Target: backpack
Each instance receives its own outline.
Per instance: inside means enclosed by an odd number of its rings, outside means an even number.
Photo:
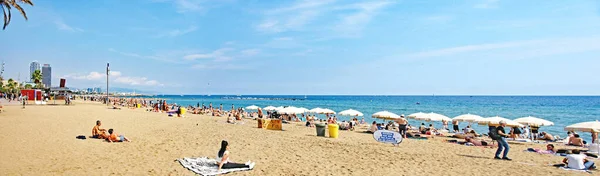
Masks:
[[[490,128],[490,132],[488,134],[492,140],[497,140],[501,138],[497,132],[497,128]]]

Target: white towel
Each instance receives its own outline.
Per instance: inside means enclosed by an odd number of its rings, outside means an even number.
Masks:
[[[218,167],[217,162],[215,159],[210,159],[206,157],[202,157],[198,158],[189,158],[177,159],[177,161],[179,161],[182,166],[196,173],[204,176],[213,175],[223,174],[231,172],[240,171],[251,170],[251,168],[247,168],[225,169],[221,169],[221,171],[218,171]]]

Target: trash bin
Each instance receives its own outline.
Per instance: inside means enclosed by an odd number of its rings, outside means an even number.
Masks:
[[[317,136],[320,136],[325,137],[325,125],[320,123],[316,123],[318,124],[315,124],[317,133]]]
[[[264,119],[260,118],[258,120],[257,118],[258,124],[258,128],[263,128],[263,120]]]
[[[336,124],[329,124],[328,127],[329,133],[329,137],[332,138],[338,138],[338,136],[339,126]]]

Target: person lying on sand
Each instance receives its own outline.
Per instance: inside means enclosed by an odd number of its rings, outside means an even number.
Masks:
[[[254,168],[255,163],[251,162],[250,161],[244,164],[240,164],[232,162],[229,159],[230,153],[228,150],[228,142],[224,140],[221,143],[221,147],[218,153],[217,158],[218,170],[221,171],[221,169],[225,169],[244,168],[250,168],[250,169]]]
[[[472,145],[475,146],[483,146],[494,147],[498,145],[494,144],[490,144],[487,142],[483,140],[477,140],[471,137],[467,137],[466,139],[465,137],[465,141],[468,143],[474,144]]]
[[[101,121],[99,120],[97,120],[96,125],[93,127],[92,132],[92,138],[105,139],[107,138],[106,131],[106,129],[102,129],[100,128],[101,124]]]
[[[113,129],[109,129],[108,131],[110,135],[108,136],[107,141],[110,142],[131,142],[130,140],[122,135],[118,135]]]
[[[549,144],[546,146],[546,150],[530,148],[527,149],[527,151],[531,152],[535,152],[539,154],[555,154],[556,152],[553,144]]]
[[[542,132],[541,135],[541,137],[537,139],[539,140],[554,141],[555,139],[551,134],[544,132]]]

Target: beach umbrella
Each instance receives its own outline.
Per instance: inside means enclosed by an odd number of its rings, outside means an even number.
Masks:
[[[321,112],[322,108],[316,107],[318,108],[314,108],[310,110],[308,111],[312,113],[317,113]]]
[[[300,109],[301,108],[291,107],[292,106],[284,108],[278,110],[277,112],[281,114],[299,114],[304,113],[304,110]]]
[[[554,124],[553,122],[543,119],[535,117],[529,116],[528,117],[524,117],[513,120],[518,123],[526,125],[541,126],[553,126]]]
[[[275,111],[278,111],[285,108],[282,106],[278,106],[280,107],[276,107]]]
[[[338,113],[339,115],[352,116],[364,116],[364,114],[356,110],[350,109],[346,110],[345,110]]]
[[[273,106],[268,106],[264,108],[264,110],[271,111],[275,111],[277,108]]]
[[[514,127],[523,127],[523,125],[516,122],[512,120],[497,116],[496,117],[492,117],[479,119],[473,122],[480,124],[480,125],[497,126],[499,125],[500,121],[505,121],[507,126]]]
[[[297,109],[301,109],[303,112],[304,113],[311,111],[306,108],[301,108],[303,107]]]
[[[460,115],[452,119],[452,121],[465,122],[470,122],[470,123],[475,121],[479,119],[482,119],[483,117],[477,115],[469,114],[462,114],[464,115]]]
[[[246,109],[251,110],[255,110],[259,109],[259,107],[254,105],[252,105],[245,108]]]
[[[406,117],[408,118],[415,119],[418,117],[422,117],[428,115],[425,113],[419,112],[417,113],[410,114]]]
[[[381,111],[379,112],[378,112],[372,115],[373,118],[375,118],[387,120],[392,120],[400,118],[397,114],[392,113],[388,111]]]
[[[321,109],[321,111],[317,113],[322,114],[336,114],[336,112],[330,109]]]
[[[597,121],[585,122],[579,123],[567,126],[565,129],[567,131],[571,131],[590,132],[596,132],[600,131],[600,122],[596,120]]]
[[[452,120],[452,119],[444,115],[439,114],[435,113],[430,113],[426,115],[424,120],[427,121],[447,121],[447,122]]]

